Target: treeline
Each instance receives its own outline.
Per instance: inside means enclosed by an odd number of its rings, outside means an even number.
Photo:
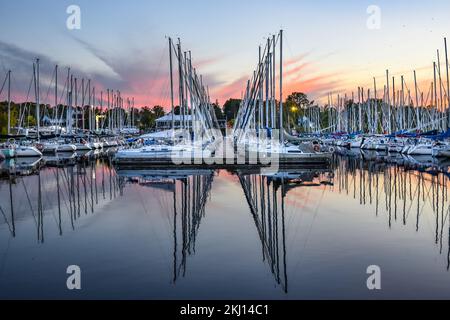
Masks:
[[[284,104],[284,108],[287,120],[292,128],[298,126],[298,119],[304,116],[309,108],[313,105],[314,101],[309,101],[306,95],[302,93],[292,93],[286,100]],[[156,120],[171,110],[167,108],[157,105],[152,107],[146,106],[132,109],[133,115],[133,124],[143,131],[148,131],[156,127]],[[11,127],[23,126],[26,127],[31,127],[36,125],[36,104],[32,102],[22,103],[11,102]],[[230,98],[221,107],[217,101],[212,104],[218,120],[226,120],[229,126],[233,125],[241,103],[241,99],[236,99]],[[40,114],[41,124],[45,125],[48,120],[56,118],[62,120],[63,124],[66,120],[66,106],[59,104],[57,115],[55,108],[49,105],[40,104]],[[7,117],[8,104],[6,100],[0,103],[0,134],[7,134],[8,115]],[[94,111],[96,116],[104,116],[101,123],[108,123],[108,114],[105,109],[95,108]],[[131,114],[126,110],[122,109],[122,114],[125,125],[131,124],[127,117]],[[88,105],[84,109],[85,128],[88,128],[89,114]],[[174,108],[175,114],[180,114],[180,109],[178,105]],[[79,118],[82,119],[81,111],[82,107],[78,107]],[[77,126],[82,127],[81,119]]]

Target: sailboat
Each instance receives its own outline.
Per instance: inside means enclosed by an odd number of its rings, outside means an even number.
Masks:
[[[279,31],[277,38],[274,34],[271,38],[267,39],[267,43],[263,51],[259,47],[259,61],[251,79],[247,83],[244,98],[241,103],[233,129],[234,143],[238,150],[248,152],[249,159],[257,157],[261,158],[270,157],[276,158],[282,162],[294,163],[311,162],[328,162],[332,155],[330,148],[313,138],[298,138],[286,132],[283,107],[283,30]],[[279,44],[279,75],[279,107],[277,107],[275,95],[276,87],[275,54],[277,43]],[[272,137],[275,132],[279,132],[279,137]]]
[[[42,157],[42,153],[37,147],[32,145],[31,142],[23,140],[18,142],[12,138],[9,142],[15,150],[15,157]],[[39,72],[39,59],[36,59],[36,63],[33,64],[33,77],[35,85],[36,93],[35,91],[36,97],[36,126],[37,140],[39,143],[39,137],[40,115],[40,103]]]
[[[210,157],[216,148],[216,144],[222,138],[216,118],[210,100],[208,91],[203,84],[202,77],[197,75],[196,71],[192,64],[191,52],[182,53],[180,39],[175,47],[170,37],[169,40],[170,81],[171,103],[171,113],[172,123],[170,132],[159,136],[159,133],[144,135],[138,138],[138,146],[130,149],[122,148],[115,154],[115,162],[120,163],[152,163],[163,161],[170,163],[174,158],[183,159],[189,159]],[[178,61],[179,81],[179,99],[181,122],[179,128],[175,128],[173,75],[172,66],[172,57],[174,53]]]

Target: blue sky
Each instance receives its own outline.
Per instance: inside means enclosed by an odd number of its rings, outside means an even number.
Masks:
[[[329,92],[351,93],[359,86],[370,86],[375,75],[382,86],[384,72],[388,67],[396,77],[404,74],[407,81],[411,81],[413,68],[418,70],[419,81],[429,82],[432,75],[432,63],[439,47],[443,54],[443,38],[450,30],[450,3],[446,1],[310,1],[291,0],[271,1],[241,0],[146,1],[142,0],[116,1],[97,0],[93,1],[22,0],[10,1],[0,0],[0,74],[9,69],[13,70],[16,95],[26,90],[31,73],[32,56],[43,57],[42,71],[50,76],[54,63],[71,67],[78,76],[92,78],[99,88],[112,88],[122,90],[126,95],[135,96],[141,105],[167,104],[167,83],[167,40],[164,36],[181,37],[184,48],[192,51],[194,63],[210,85],[212,96],[222,102],[230,96],[238,97],[257,61],[257,49],[266,37],[282,28],[285,30],[285,59],[292,71],[286,79],[286,90],[306,91],[311,97],[320,100]],[[81,30],[67,30],[66,25],[66,9],[71,3],[81,7]],[[366,27],[367,7],[373,4],[381,8],[381,30],[370,30]]]

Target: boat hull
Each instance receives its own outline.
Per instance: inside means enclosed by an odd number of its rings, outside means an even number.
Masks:
[[[42,155],[42,154],[39,150],[34,147],[23,146],[19,146],[15,148],[15,151],[16,157],[41,157]]]

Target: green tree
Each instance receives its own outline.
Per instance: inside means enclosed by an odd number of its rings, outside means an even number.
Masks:
[[[287,97],[286,102],[287,103],[292,103],[296,105],[299,108],[303,109],[315,103],[313,102],[315,101],[309,101],[309,100],[306,94],[299,92],[293,92]]]
[[[242,99],[230,99],[226,101],[223,107],[223,111],[225,115],[229,121],[236,118]]]
[[[165,111],[164,111],[163,107],[159,106],[159,105],[152,107],[152,111],[156,119],[157,119],[165,115]]]
[[[214,103],[212,105],[214,109],[215,114],[217,119],[224,119],[225,117],[224,113],[223,112],[218,103],[218,102]]]

